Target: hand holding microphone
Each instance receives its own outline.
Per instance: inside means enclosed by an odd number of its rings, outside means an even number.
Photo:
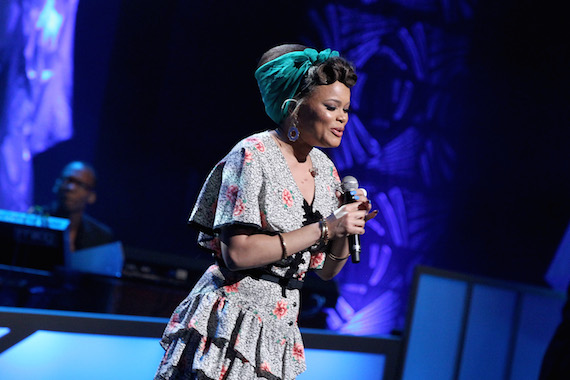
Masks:
[[[353,176],[347,176],[343,178],[341,186],[343,193],[343,204],[349,204],[362,201],[366,199],[366,193],[364,189],[363,199],[356,194],[358,187],[358,181]],[[361,247],[360,242],[360,235],[356,234],[348,234],[349,247],[349,251],[351,255],[353,263],[360,263],[360,258]],[[376,216],[378,211],[375,211],[367,215],[370,208],[370,202],[362,202],[359,206],[359,211],[363,212],[362,221],[362,227],[364,227],[364,223],[368,220]]]
[[[347,204],[356,202],[355,194],[358,187],[358,182],[355,177],[349,176],[345,176],[342,181],[341,186],[343,193],[343,204]],[[348,236],[349,246],[349,250],[353,263],[360,263],[360,251],[361,253],[360,236],[358,235],[352,234]]]

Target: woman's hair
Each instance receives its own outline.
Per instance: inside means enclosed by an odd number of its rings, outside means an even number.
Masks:
[[[303,45],[299,44],[283,44],[272,48],[263,54],[258,63],[257,68],[261,67],[264,64],[277,58],[282,55],[292,52],[297,51],[304,51],[307,47]]]
[[[312,66],[301,80],[298,91],[290,101],[296,104],[291,113],[293,116],[297,114],[299,107],[307,96],[318,86],[331,84],[338,81],[344,84],[350,89],[355,85],[357,78],[354,67],[349,61],[341,57],[331,57],[323,62]],[[285,54],[296,51],[302,51],[308,48],[300,44],[283,44],[273,48],[264,53],[259,62],[257,68]]]

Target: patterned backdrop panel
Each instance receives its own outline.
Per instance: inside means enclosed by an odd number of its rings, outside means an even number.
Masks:
[[[434,250],[435,243],[443,236],[449,212],[455,170],[456,152],[451,136],[461,127],[453,116],[459,112],[454,96],[454,91],[461,79],[467,75],[465,61],[469,40],[457,25],[469,20],[472,15],[472,4],[464,1],[394,1],[389,9],[372,1],[361,1],[350,6],[328,5],[310,12],[313,23],[318,30],[320,41],[306,41],[311,45],[331,47],[338,50],[356,65],[359,80],[352,92],[351,117],[341,147],[330,152],[341,174],[355,176],[371,195],[374,209],[381,211],[367,226],[367,233],[362,237],[363,253],[359,264],[350,263],[338,277],[340,295],[336,308],[328,310],[328,324],[331,329],[350,334],[380,334],[403,328],[408,294],[414,265],[429,264],[438,258]]]

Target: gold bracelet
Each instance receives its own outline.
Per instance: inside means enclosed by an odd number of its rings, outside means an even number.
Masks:
[[[341,258],[336,256],[329,252],[328,251],[327,256],[332,260],[338,262],[346,260],[350,255],[350,254],[345,257]]]
[[[284,260],[288,257],[287,252],[286,245],[283,237],[279,231],[277,234],[280,240],[280,242],[282,249],[282,260]]]
[[[322,218],[319,222],[319,226],[321,230],[321,235],[319,241],[321,243],[326,246],[327,245],[329,240],[329,236],[328,225],[326,219]]]

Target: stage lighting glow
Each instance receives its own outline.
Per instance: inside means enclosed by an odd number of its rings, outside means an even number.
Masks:
[[[74,380],[79,379],[152,379],[164,352],[157,338],[132,337],[47,331],[38,331],[0,355],[0,366],[3,380],[42,379]],[[309,369],[297,378],[319,380],[342,378],[353,378],[355,368],[358,368],[360,378],[372,380],[381,380],[386,362],[386,356],[382,354],[314,349],[306,349],[305,354]]]
[[[5,335],[9,333],[10,331],[10,329],[5,327],[0,327],[0,338]]]

